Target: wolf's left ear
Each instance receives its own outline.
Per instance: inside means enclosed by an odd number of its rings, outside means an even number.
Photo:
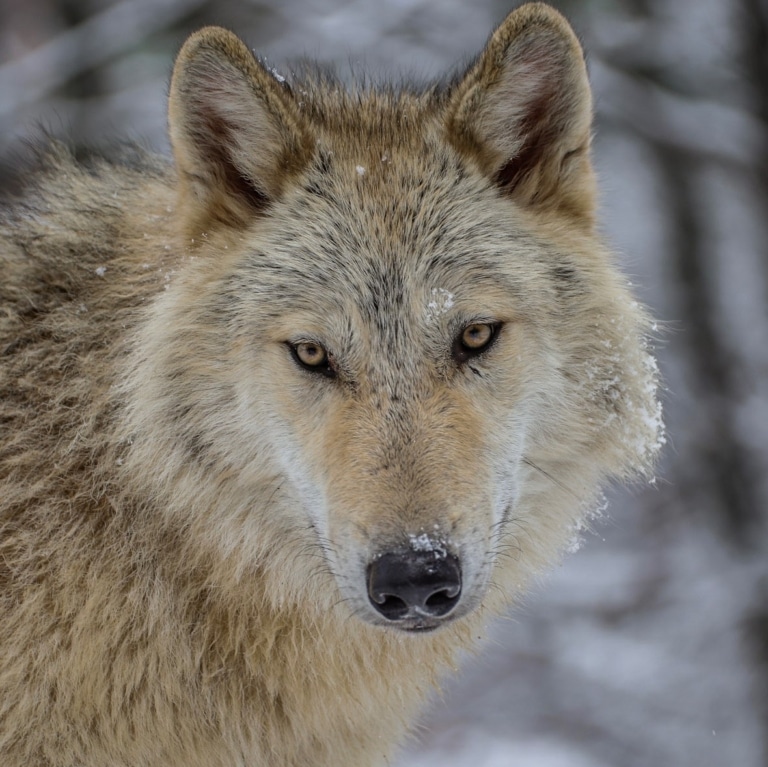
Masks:
[[[183,200],[190,230],[203,230],[220,222],[235,225],[246,223],[278,197],[291,177],[305,166],[311,156],[313,143],[308,131],[301,123],[294,99],[288,88],[256,60],[248,48],[232,33],[221,28],[211,27],[200,30],[187,40],[177,58],[171,82],[169,104],[169,132],[176,162]]]
[[[568,22],[548,5],[533,3],[522,6],[511,13],[492,35],[484,51],[455,89],[449,101],[447,123],[448,136],[460,151],[473,157],[483,171],[519,203],[525,206],[555,208],[591,225],[594,214],[595,198],[594,181],[589,155],[592,115],[591,95],[582,49]]]

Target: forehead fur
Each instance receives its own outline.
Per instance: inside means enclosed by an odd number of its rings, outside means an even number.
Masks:
[[[296,101],[301,114],[323,138],[330,139],[347,136],[350,140],[336,149],[346,148],[358,152],[367,148],[369,143],[387,143],[393,146],[415,148],[430,129],[440,130],[440,118],[450,87],[431,84],[420,86],[383,82],[375,83],[360,78],[346,84],[323,69],[305,66],[292,75],[290,83],[284,84]]]
[[[274,289],[280,284],[291,304],[318,301],[318,292],[325,292],[330,306],[336,306],[338,289],[345,287],[368,310],[375,309],[385,323],[388,309],[401,308],[406,290],[417,301],[437,288],[458,294],[461,301],[472,293],[477,298],[497,293],[506,300],[521,299],[516,272],[525,271],[528,285],[548,247],[537,241],[505,200],[481,177],[466,168],[460,158],[443,148],[441,153],[429,147],[427,138],[420,153],[368,145],[363,159],[348,148],[338,153],[323,147],[299,183],[274,205],[267,218],[255,222],[245,239],[250,249],[249,265],[263,274],[261,285],[275,299]],[[467,210],[466,199],[480,203]]]
[[[498,187],[447,142],[441,112],[444,96],[434,90],[401,92],[390,88],[348,90],[323,74],[305,74],[291,85],[303,118],[317,138],[312,158],[289,190],[271,205],[266,216],[254,219],[247,235],[253,249],[252,265],[279,264],[285,254],[285,266],[295,265],[297,249],[302,252],[304,270],[301,275],[291,274],[290,284],[303,286],[308,282],[331,289],[337,280],[355,280],[357,288],[365,288],[359,278],[364,277],[371,287],[377,280],[391,297],[398,298],[402,269],[408,269],[408,279],[432,287],[470,278],[480,291],[499,284],[511,287],[509,251],[519,250],[523,262],[533,240],[523,223],[525,215],[499,193]],[[467,211],[466,200],[473,200],[472,212]]]

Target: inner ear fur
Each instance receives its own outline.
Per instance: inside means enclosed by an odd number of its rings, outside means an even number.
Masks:
[[[302,125],[290,90],[259,63],[238,36],[220,27],[207,27],[192,35],[182,47],[173,70],[169,102],[169,133],[178,172],[183,209],[189,211],[189,228],[202,231],[221,222],[231,225],[243,224],[281,195],[288,180],[308,163],[314,144],[308,130]]]
[[[594,218],[595,188],[589,153],[591,137],[592,100],[582,48],[568,22],[555,10],[540,2],[522,6],[510,14],[492,35],[485,49],[457,86],[449,101],[446,125],[449,138],[459,151],[472,157],[480,167],[502,190],[524,206],[553,208],[591,224]]]

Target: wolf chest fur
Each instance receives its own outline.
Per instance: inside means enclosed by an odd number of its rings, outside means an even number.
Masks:
[[[661,441],[655,366],[646,346],[647,319],[595,233],[595,192],[590,160],[591,100],[582,51],[567,22],[549,7],[533,3],[511,13],[468,69],[448,82],[420,88],[345,88],[313,70],[278,79],[233,33],[210,27],[190,37],[178,56],[171,83],[169,121],[174,163],[127,147],[111,156],[76,156],[56,141],[41,149],[22,191],[6,201],[0,215],[0,763],[8,767],[307,767],[357,767],[388,763],[428,693],[499,612],[569,544],[606,480],[646,472]]]

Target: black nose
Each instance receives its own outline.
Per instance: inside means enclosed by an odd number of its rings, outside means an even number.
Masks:
[[[458,558],[447,554],[439,558],[433,551],[408,551],[384,553],[371,563],[368,572],[368,594],[373,607],[389,621],[400,621],[417,618],[438,618],[449,614],[459,601],[461,590],[461,572]]]

